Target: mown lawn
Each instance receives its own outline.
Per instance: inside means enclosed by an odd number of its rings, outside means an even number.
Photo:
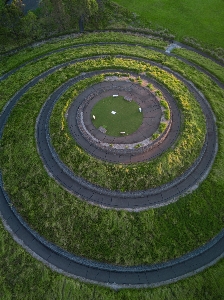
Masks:
[[[103,127],[107,130],[106,134],[110,136],[121,136],[121,132],[125,132],[125,136],[135,132],[139,127],[142,123],[143,117],[142,113],[139,112],[138,108],[138,104],[134,101],[129,102],[121,96],[115,97],[111,96],[106,98],[102,99],[94,106],[91,112],[91,116],[95,115],[95,119],[92,120],[93,124],[96,128]],[[111,113],[115,111],[115,114]]]
[[[195,38],[199,41],[221,47],[224,47],[224,2],[221,0],[212,0],[214,1],[206,0],[203,1],[199,0],[191,0],[187,1],[177,0],[173,1],[167,0],[114,0],[119,4],[138,14],[143,18],[152,24],[153,27],[161,26],[168,29],[176,35],[176,39],[180,40],[186,36]]]

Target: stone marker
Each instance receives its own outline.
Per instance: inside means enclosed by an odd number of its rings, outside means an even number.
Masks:
[[[100,132],[105,133],[107,132],[106,128],[105,128],[101,126],[98,128]]]
[[[116,114],[116,112],[114,111],[110,112],[113,114]]]
[[[124,96],[124,99],[130,102],[132,101],[132,98],[129,96]]]

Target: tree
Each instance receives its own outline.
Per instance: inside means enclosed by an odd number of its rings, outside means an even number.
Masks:
[[[21,34],[21,29],[22,19],[24,15],[23,12],[23,4],[21,0],[13,0],[12,4],[7,4],[7,1],[5,1],[1,0],[0,11],[0,33],[3,39],[6,37],[10,38],[11,37],[16,41],[19,43],[19,41]]]
[[[63,0],[51,0],[52,8],[52,16],[53,18],[56,22],[57,26],[59,29],[59,31],[62,31],[66,29],[67,17],[65,11],[64,3]]]
[[[69,12],[71,16],[76,17],[79,22],[79,28],[81,32],[84,30],[84,21],[85,23],[88,19],[90,17],[97,13],[98,9],[98,4],[96,0],[70,0],[66,3]]]
[[[24,38],[28,38],[29,40],[33,40],[41,36],[42,31],[37,17],[32,11],[28,11],[28,13],[22,18],[21,27],[21,33],[22,33]]]

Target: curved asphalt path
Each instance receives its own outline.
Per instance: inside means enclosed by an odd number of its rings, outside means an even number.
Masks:
[[[54,92],[47,100],[41,110],[36,127],[36,134],[38,149],[40,155],[49,174],[66,189],[70,192],[91,203],[99,205],[103,207],[137,211],[149,208],[163,206],[175,201],[182,195],[187,192],[196,188],[200,181],[204,179],[213,162],[217,149],[217,142],[216,127],[212,111],[206,100],[199,91],[181,76],[170,70],[169,71],[175,74],[179,79],[183,81],[188,88],[193,93],[200,104],[206,119],[207,133],[204,145],[198,158],[191,167],[173,181],[159,187],[147,190],[128,192],[111,191],[95,185],[73,174],[59,158],[51,143],[49,128],[48,126],[51,113],[55,103],[68,88],[84,77],[91,76],[100,73],[96,71],[83,75],[74,78],[65,83]],[[80,134],[77,139],[82,139],[82,146],[85,142],[87,144],[85,148],[89,148],[89,152],[95,156],[99,153],[98,156],[102,155],[99,150],[94,145],[90,145]],[[109,152],[103,155],[104,160],[110,161],[112,154]],[[160,149],[163,153],[165,140]],[[145,60],[145,62],[152,63],[151,61]],[[162,68],[161,65],[153,63]],[[170,134],[173,139],[172,133]],[[132,59],[140,60],[135,58]]]
[[[11,205],[10,200],[5,191],[0,177],[0,199],[1,215],[6,228],[13,234],[15,239],[25,248],[31,251],[32,255],[41,260],[46,264],[57,271],[72,277],[77,277],[87,281],[94,282],[115,288],[130,287],[136,287],[157,286],[169,283],[194,274],[202,270],[206,267],[213,264],[219,259],[224,256],[224,230],[211,241],[194,251],[177,259],[169,261],[165,263],[147,266],[126,267],[122,267],[100,263],[74,256],[55,246],[46,241],[36,233],[32,231],[26,223],[22,219]],[[0,132],[2,136],[2,130],[13,107],[24,91],[31,87],[28,85],[19,91],[9,104],[5,108],[0,119]],[[215,131],[211,131],[208,125],[208,136],[210,132],[213,136]],[[31,86],[36,83],[39,79],[32,80]]]

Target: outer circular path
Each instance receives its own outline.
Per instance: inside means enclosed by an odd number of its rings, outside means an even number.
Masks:
[[[4,190],[2,180],[0,180],[1,185],[0,194],[0,199],[1,215],[6,228],[11,232],[16,240],[34,256],[57,271],[72,277],[77,277],[87,281],[93,282],[115,288],[157,286],[173,282],[196,273],[208,266],[213,264],[220,258],[224,256],[224,230],[212,240],[208,243],[194,251],[177,259],[171,260],[167,262],[154,265],[144,266],[122,267],[114,265],[101,263],[75,256],[46,241],[29,227],[10,204],[10,200]],[[202,95],[188,82],[184,80],[188,87],[193,92],[200,103],[206,117],[207,131],[207,138],[196,166],[187,171],[184,178],[180,178],[165,187],[152,190],[133,193],[120,193],[107,191],[90,184],[73,175],[58,159],[50,143],[49,135],[48,122],[53,105],[59,95],[77,80],[82,79],[82,75],[66,83],[53,93],[44,106],[39,117],[37,125],[37,141],[41,156],[50,174],[67,189],[94,203],[104,206],[116,208],[137,209],[153,206],[157,206],[168,202],[194,187],[196,180],[204,178],[210,168],[216,152],[217,140],[214,118],[209,106]],[[28,85],[24,86],[11,100],[4,110],[0,118],[0,132],[2,136],[3,128],[12,109],[23,93],[24,93],[40,79],[53,72],[55,68],[45,72],[31,81]]]

